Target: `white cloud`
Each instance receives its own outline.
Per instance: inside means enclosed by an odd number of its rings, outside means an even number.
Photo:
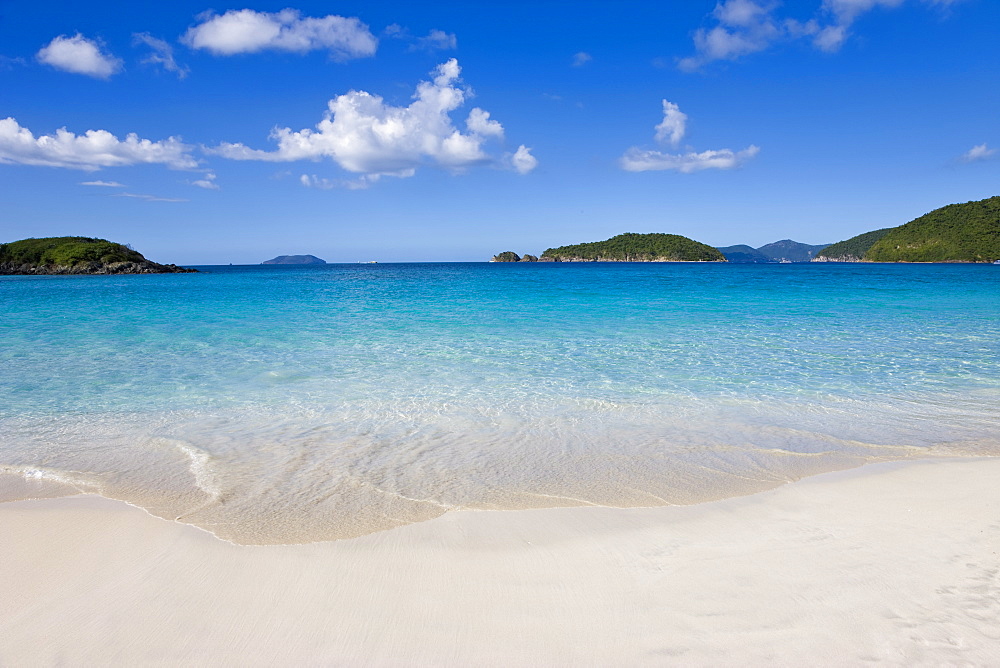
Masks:
[[[517,150],[509,157],[509,161],[513,169],[522,175],[531,172],[537,166],[538,162],[536,158],[530,153],[530,149],[524,145],[520,145]]]
[[[485,151],[486,141],[503,137],[503,127],[485,111],[477,107],[472,109],[465,122],[467,131],[463,132],[454,126],[450,114],[464,104],[469,92],[459,85],[460,66],[454,58],[433,70],[434,80],[419,83],[411,104],[407,107],[387,105],[382,97],[363,91],[350,91],[329,101],[327,111],[314,130],[293,131],[288,128],[275,128],[270,135],[279,144],[275,152],[252,149],[243,144],[224,143],[209,152],[231,159],[283,162],[329,158],[350,173],[411,177],[419,166],[432,165],[455,171],[478,165],[503,165],[503,160]],[[527,159],[522,157],[520,165],[527,166]]]
[[[466,125],[469,131],[474,134],[485,137],[493,136],[499,138],[503,137],[504,131],[501,124],[494,120],[490,120],[490,113],[483,110],[477,107],[471,110],[466,121]]]
[[[99,45],[95,41],[89,40],[78,33],[71,38],[64,35],[54,38],[50,43],[38,51],[36,58],[43,63],[64,71],[81,74],[103,79],[107,79],[122,69],[122,61],[109,54],[102,52]]]
[[[575,54],[574,53],[572,65],[574,67],[580,67],[584,65],[592,60],[592,56],[588,53],[582,51]]]
[[[191,147],[174,137],[159,141],[141,139],[132,132],[123,140],[104,130],[89,130],[80,136],[61,128],[53,135],[43,135],[36,138],[30,130],[19,125],[14,118],[0,119],[0,163],[59,167],[95,171],[103,167],[112,167],[142,164],[162,164],[174,169],[189,169],[197,167],[197,161],[190,156]]]
[[[427,51],[450,50],[457,48],[457,35],[433,28],[425,37],[413,37],[408,29],[397,24],[391,24],[384,30],[384,34],[392,38],[409,42],[408,51],[415,51],[422,50]]]
[[[190,182],[191,185],[205,189],[214,190],[219,190],[220,186],[215,182],[217,177],[214,173],[209,172],[204,175],[204,178]]]
[[[900,6],[906,0],[823,0],[822,8],[834,15],[839,23],[848,25],[860,15],[878,7],[893,8]]]
[[[697,55],[679,60],[678,66],[683,70],[690,71],[698,69],[709,62],[717,60],[735,60],[745,55],[763,50],[782,35],[782,29],[772,16],[776,4],[769,2],[765,3],[752,0],[726,0],[716,5],[712,15],[718,25],[710,29],[699,29],[693,34]]]
[[[752,145],[741,151],[734,151],[730,149],[708,150],[701,152],[691,151],[679,154],[666,153],[655,150],[646,150],[635,147],[630,147],[618,161],[622,169],[633,172],[660,170],[672,170],[684,173],[690,173],[707,169],[733,169],[741,166],[759,152],[759,147]],[[661,142],[667,141],[675,147],[685,135],[687,117],[676,104],[663,100],[664,120],[655,127],[655,139]]]
[[[777,42],[809,38],[817,49],[827,52],[837,52],[850,36],[850,29],[860,16],[875,9],[895,9],[909,0],[823,0],[817,8],[815,16],[805,21],[790,18],[780,19],[773,16],[780,3],[773,0],[720,0],[710,16],[716,25],[696,30],[693,35],[696,54],[678,60],[678,68],[687,71],[697,70],[709,63],[720,60],[736,60],[749,54],[765,50]],[[924,4],[949,6],[962,0],[923,0]]]
[[[679,106],[664,99],[662,101],[664,116],[663,121],[655,127],[656,132],[655,139],[659,142],[669,141],[672,146],[676,147],[685,135],[686,127],[687,115],[680,111]]]
[[[998,153],[998,149],[992,149],[988,148],[986,143],[974,146],[962,156],[962,160],[966,162],[971,162],[989,159]]]
[[[206,49],[216,55],[230,55],[256,52],[269,49],[303,53],[314,50],[326,50],[339,59],[357,58],[375,55],[377,41],[366,25],[358,19],[331,15],[320,18],[308,17],[303,18],[298,10],[286,9],[276,13],[258,12],[249,9],[231,10],[220,16],[209,12],[199,16],[202,22],[190,28],[181,39],[183,43],[195,49]]]
[[[363,175],[355,179],[345,180],[333,180],[310,175],[302,174],[299,180],[302,185],[308,187],[326,190],[337,188],[344,188],[350,190],[362,190],[368,188],[379,180],[380,175],[376,174]]]
[[[110,181],[97,180],[93,181],[80,182],[80,185],[98,187],[109,187],[116,188],[125,187],[125,185],[115,181]]]
[[[191,201],[186,199],[160,197],[146,194],[122,193],[118,193],[112,196],[116,197],[131,198],[145,201],[160,202],[168,202],[173,203],[186,202]]]
[[[181,79],[185,78],[189,72],[189,68],[177,64],[174,58],[172,46],[165,41],[154,37],[148,33],[133,33],[133,46],[143,44],[149,47],[153,51],[141,62],[145,64],[161,65],[167,71],[175,73]]]
[[[439,50],[448,50],[457,48],[457,38],[455,34],[436,29],[432,29],[427,36],[416,39],[416,47],[430,51]]]
[[[752,145],[746,149],[736,152],[729,149],[707,150],[700,153],[670,154],[648,150],[644,151],[634,147],[629,149],[620,160],[621,167],[627,171],[635,172],[659,170],[675,170],[685,174],[708,169],[733,169],[741,166],[759,153],[759,147]]]

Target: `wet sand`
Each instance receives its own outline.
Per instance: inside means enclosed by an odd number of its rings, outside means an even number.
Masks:
[[[586,507],[496,512],[463,511],[357,539],[295,546],[236,546],[188,525],[161,520],[118,501],[89,496],[0,503],[0,533],[4,544],[0,585],[0,665],[104,664],[223,665],[325,664],[390,666],[669,665],[769,664],[854,665],[869,662],[904,665],[949,663],[996,665],[1000,648],[1000,459],[952,459],[886,463],[814,477],[755,495],[692,506],[628,509]]]

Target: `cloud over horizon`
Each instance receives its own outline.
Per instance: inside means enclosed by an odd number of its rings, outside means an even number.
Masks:
[[[209,12],[200,15],[200,23],[188,29],[180,41],[193,49],[205,49],[218,56],[226,56],[270,50],[288,51],[302,53],[317,50],[328,50],[333,58],[341,60],[371,56],[375,54],[378,42],[367,26],[358,19],[332,15],[319,18],[302,16],[298,10],[288,9],[273,13],[244,9],[228,11],[221,15]]]
[[[691,173],[708,169],[733,169],[741,166],[759,153],[759,146],[751,145],[747,148],[737,152],[730,149],[707,150],[700,152],[691,151],[676,154],[630,146],[619,160],[619,164],[622,169],[632,172],[674,170],[683,173]],[[667,144],[676,148],[685,135],[686,129],[687,115],[681,112],[678,105],[663,99],[662,104],[664,118],[655,128],[655,138],[658,143]]]
[[[329,101],[324,117],[313,129],[293,131],[289,128],[275,128],[269,136],[279,144],[275,151],[253,149],[241,143],[223,143],[208,152],[230,159],[284,162],[329,158],[344,170],[358,174],[411,177],[418,167],[429,165],[455,171],[482,165],[506,166],[523,174],[532,170],[538,162],[522,144],[512,156],[496,156],[484,150],[488,140],[501,140],[504,135],[502,124],[490,118],[490,113],[478,107],[472,108],[465,121],[466,131],[456,128],[449,114],[464,104],[470,93],[459,85],[461,69],[454,58],[434,68],[432,81],[419,82],[411,104],[405,107],[386,104],[382,97],[363,91],[352,90]],[[323,187],[307,177],[307,186]]]
[[[0,163],[45,166],[95,171],[105,167],[129,166],[139,164],[162,164],[173,169],[193,169],[199,164],[190,154],[192,148],[173,136],[159,142],[141,138],[130,132],[123,141],[106,130],[89,130],[79,136],[61,127],[54,134],[35,137],[30,130],[19,125],[13,117],[0,119]]]
[[[80,32],[72,37],[60,35],[38,51],[36,57],[39,62],[64,71],[106,80],[123,69],[122,61],[108,53],[103,52],[96,41],[85,38]]]

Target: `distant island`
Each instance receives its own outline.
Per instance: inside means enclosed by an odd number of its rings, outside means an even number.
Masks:
[[[656,233],[643,234],[624,233],[603,241],[549,248],[539,257],[528,255],[521,257],[511,251],[498,254],[492,261],[497,262],[642,262],[726,262],[725,257],[715,248],[679,235]]]
[[[824,249],[818,254],[814,261],[867,262],[955,262],[988,263],[1000,260],[1000,195],[982,200],[953,204],[934,210],[903,225],[862,234]]]
[[[263,262],[260,264],[272,265],[276,264],[287,265],[313,265],[326,264],[325,260],[312,255],[283,255]]]
[[[756,249],[746,245],[738,245],[718,248],[728,261],[734,263],[781,263],[810,262],[819,251],[828,247],[829,244],[810,245],[787,239],[767,244]]]
[[[147,260],[142,254],[128,246],[103,239],[83,237],[52,237],[39,239],[33,238],[0,244],[0,275],[52,275],[181,273],[196,272],[196,270],[171,264],[160,264]]]

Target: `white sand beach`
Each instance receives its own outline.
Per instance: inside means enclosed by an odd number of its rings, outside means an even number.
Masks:
[[[0,665],[248,665],[495,666],[574,665],[1000,665],[1000,459],[951,459],[881,464],[815,477],[751,496],[691,506],[642,509],[575,508],[498,512],[461,512],[357,539],[309,545],[258,547],[234,546],[192,526],[161,520],[120,502],[91,496],[0,503],[3,551],[0,599]]]

